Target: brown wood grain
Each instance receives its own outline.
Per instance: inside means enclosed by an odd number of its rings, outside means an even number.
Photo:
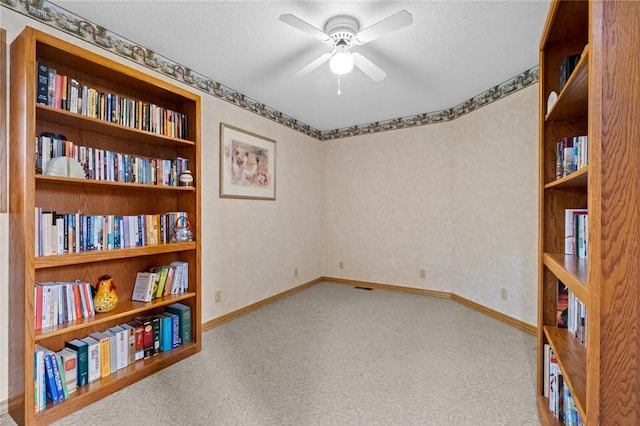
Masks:
[[[602,31],[600,40],[601,64],[598,75],[601,85],[600,111],[596,119],[601,133],[599,157],[600,195],[593,201],[600,214],[598,252],[601,264],[598,270],[599,284],[595,297],[599,299],[599,340],[596,344],[600,351],[600,364],[592,367],[599,370],[599,389],[598,420],[612,424],[627,424],[640,422],[640,265],[639,259],[640,247],[640,128],[637,121],[640,116],[640,75],[638,61],[640,54],[640,35],[636,29],[640,18],[640,4],[636,2],[606,2],[606,5],[594,5],[595,13],[601,13]]]
[[[10,337],[9,364],[10,414],[21,424],[47,424],[200,350],[201,346],[201,314],[200,310],[201,268],[200,190],[198,186],[200,174],[200,97],[194,94],[28,27],[11,45],[11,95],[10,212]],[[34,395],[33,366],[33,347],[36,342],[54,350],[60,350],[66,341],[130,320],[138,315],[161,312],[166,305],[177,301],[189,305],[192,310],[192,329],[193,343],[149,360],[141,361],[115,374],[80,389],[71,399],[35,415],[34,399],[23,395]],[[34,257],[34,215],[36,206],[62,213],[133,215],[187,211],[196,241],[41,257]],[[184,188],[105,182],[35,175],[35,136],[44,131],[61,134],[81,145],[140,156],[166,159],[187,157],[196,180],[196,187]],[[40,61],[92,87],[150,102],[188,115],[189,127],[188,140],[159,135],[36,104],[36,61]],[[55,330],[34,331],[34,283],[48,281],[71,281],[79,279],[95,284],[101,275],[113,276],[120,302],[114,311],[58,326]],[[189,262],[189,293],[169,296],[147,303],[130,301],[136,274],[152,267],[166,265],[176,260]]]
[[[637,123],[640,116],[640,35],[637,30],[640,14],[640,2],[577,2],[553,1],[541,43],[540,78],[540,101],[546,103],[546,95],[556,88],[559,61],[588,37],[589,49],[559,99],[560,104],[547,115],[540,113],[540,182],[542,186],[540,197],[540,258],[542,263],[540,283],[539,325],[551,325],[552,310],[557,309],[553,301],[553,280],[560,277],[587,305],[587,349],[583,349],[563,331],[547,327],[539,343],[549,340],[558,352],[559,361],[584,421],[589,425],[640,424],[640,261],[640,129]],[[555,157],[553,150],[556,139],[564,133],[582,131],[585,124],[588,128],[589,146],[589,171],[555,181],[553,173]],[[588,258],[585,266],[563,256],[559,243],[562,211],[571,207],[589,207]],[[548,412],[539,393],[538,406],[543,424],[548,424]],[[542,363],[539,355],[539,383],[542,378]],[[586,106],[583,118],[579,113]]]
[[[0,116],[0,165],[2,165],[0,172],[0,213],[5,213],[8,211],[7,181],[7,127],[6,115],[7,107],[6,86],[7,80],[6,66],[7,62],[6,51],[6,31],[0,27],[0,106],[2,106]]]

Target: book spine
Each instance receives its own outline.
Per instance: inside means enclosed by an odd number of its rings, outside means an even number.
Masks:
[[[36,100],[38,104],[48,105],[49,70],[48,66],[39,62],[37,65],[38,70],[37,77],[37,87]]]

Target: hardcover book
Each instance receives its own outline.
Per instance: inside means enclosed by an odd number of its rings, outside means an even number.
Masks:
[[[100,352],[100,345],[99,341],[89,336],[82,339],[80,339],[88,345],[88,377],[89,383],[100,379],[101,375]]]
[[[88,344],[78,339],[76,339],[69,341],[65,342],[65,346],[77,352],[77,382],[76,382],[78,386],[83,386],[89,384],[88,375]]]
[[[56,353],[61,360],[62,364],[68,393],[70,394],[76,391],[77,387],[77,352],[69,348],[64,348]]]
[[[187,305],[180,303],[173,303],[175,304],[168,305],[165,309],[166,311],[179,315],[180,339],[182,345],[191,343],[191,308]]]

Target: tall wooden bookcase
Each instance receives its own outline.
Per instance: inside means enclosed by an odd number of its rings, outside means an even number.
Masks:
[[[28,27],[11,44],[10,142],[10,238],[9,411],[18,424],[47,424],[201,350],[200,275],[200,172],[200,98],[193,93]],[[78,389],[68,400],[36,413],[34,403],[34,345],[40,344],[52,350],[60,350],[67,341],[129,321],[138,316],[162,312],[165,306],[175,302],[189,305],[192,312],[192,342],[137,362]],[[80,212],[90,215],[150,215],[186,210],[194,235],[194,241],[35,257],[35,207],[62,212]],[[196,183],[195,187],[147,185],[50,176],[36,173],[35,137],[45,131],[63,135],[80,145],[143,157],[167,159],[182,157],[188,159]],[[184,114],[188,117],[188,133],[185,138],[170,137],[97,119],[36,103],[37,62],[43,63],[91,88],[153,104]],[[63,324],[53,330],[41,331],[35,329],[34,283],[50,281],[71,281],[79,279],[96,284],[98,278],[106,274],[113,276],[120,302],[114,311]],[[136,273],[157,266],[167,265],[174,261],[188,261],[189,288],[186,293],[171,295],[146,303],[131,301],[131,295]]]
[[[557,358],[565,384],[569,388],[581,417],[589,425],[640,424],[640,106],[640,33],[637,26],[640,21],[640,3],[620,1],[554,1],[551,5],[540,46],[539,197],[539,232],[538,409],[542,424],[559,424],[549,410],[549,401],[544,395],[544,363],[543,344],[549,343]],[[558,279],[562,281],[587,307],[587,342],[585,348],[567,330],[556,327]],[[556,179],[556,142],[564,136],[588,135],[588,166],[560,179]],[[585,260],[564,254],[565,212],[569,208],[588,208],[588,254]],[[560,66],[564,58],[575,53],[583,55],[562,90],[559,85]],[[547,101],[552,90],[560,94],[552,107],[547,110]]]

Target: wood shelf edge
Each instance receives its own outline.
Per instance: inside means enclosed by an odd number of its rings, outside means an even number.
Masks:
[[[195,187],[191,186],[174,186],[162,185],[144,184],[123,182],[107,181],[91,179],[83,179],[67,177],[55,176],[52,175],[36,174],[36,182],[49,182],[57,184],[64,184],[97,185],[101,186],[122,187],[128,189],[148,189],[156,191],[160,190],[169,191],[183,191],[190,192],[195,191]]]
[[[152,300],[151,302],[141,302],[128,300],[119,303],[115,310],[107,313],[99,313],[92,317],[82,319],[58,325],[56,328],[46,331],[36,331],[34,337],[36,341],[42,341],[47,339],[91,326],[102,324],[110,321],[138,314],[184,300],[196,297],[196,292],[190,292],[181,294],[165,296],[161,298]]]
[[[66,416],[90,404],[132,384],[162,369],[170,366],[181,360],[198,353],[201,349],[201,343],[198,341],[146,359],[138,361],[106,377],[100,379],[85,386],[77,388],[76,392],[70,395],[69,399],[58,404],[48,407],[43,411],[35,415],[36,424],[47,424]]]
[[[568,287],[581,302],[588,306],[589,299],[588,297],[587,274],[587,264],[586,259],[579,259],[574,256],[558,253],[551,253],[545,252],[543,255],[543,264],[561,281]]]
[[[195,250],[198,244],[194,241],[193,242],[169,243],[128,248],[103,250],[60,255],[54,255],[35,257],[35,269],[58,267],[85,263],[114,260],[136,256],[143,256]]]
[[[553,415],[549,409],[549,399],[542,395],[537,395],[537,403],[538,413],[541,425],[546,426],[562,426],[563,424]]]
[[[587,187],[588,175],[588,166],[584,166],[575,172],[561,178],[545,184],[544,189],[566,188],[581,187]]]
[[[557,359],[559,366],[564,378],[564,382],[568,387],[573,397],[576,408],[581,418],[586,420],[586,353],[587,349],[576,340],[567,329],[559,329],[555,327],[546,326],[542,329]]]

